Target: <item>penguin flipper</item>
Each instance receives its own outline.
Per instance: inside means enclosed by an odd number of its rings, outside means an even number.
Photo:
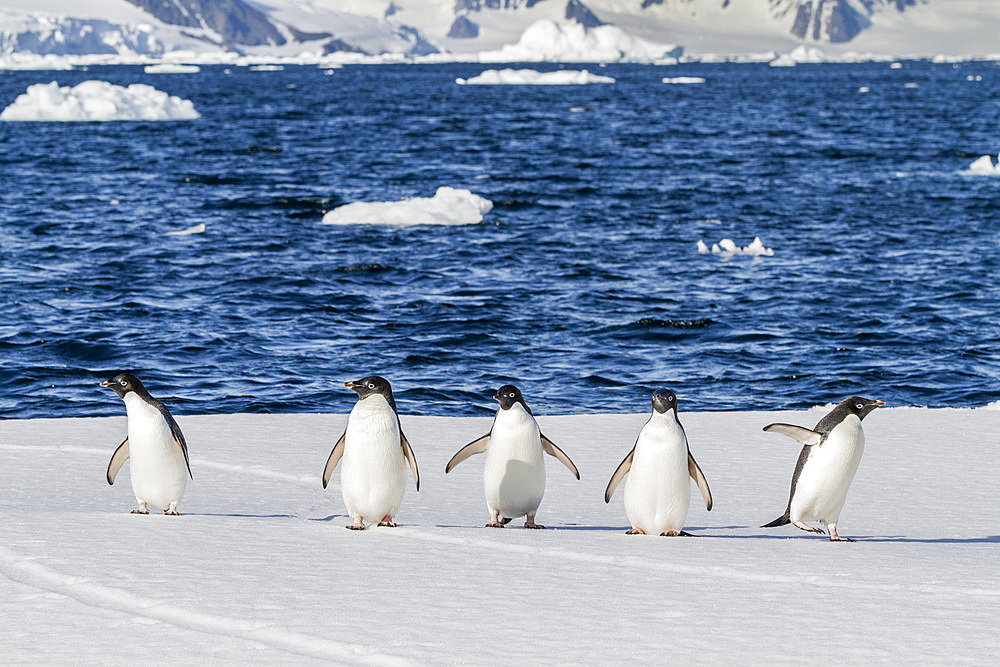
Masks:
[[[342,436],[341,436],[333,448],[330,454],[324,469],[322,480],[322,485],[325,490],[336,466],[343,455],[345,446],[346,430]]]
[[[579,480],[580,474],[577,468],[570,458],[556,445],[543,434],[540,433],[541,444],[544,452],[556,458],[566,466],[575,476]]]
[[[782,423],[773,423],[764,427],[763,430],[768,432],[773,431],[789,437],[804,445],[809,446],[821,444],[823,438],[823,434],[800,426]]]
[[[416,489],[419,493],[420,479],[418,469],[414,453],[406,437],[400,428],[400,440],[404,455],[408,463],[415,480]]]
[[[162,412],[171,430],[172,435],[176,444],[181,448],[190,477],[193,479],[190,467],[188,451],[185,439],[181,431],[179,426],[170,413],[164,408]]]
[[[126,437],[113,454],[111,458],[107,469],[106,476],[109,485],[113,485],[116,477],[120,469],[130,457],[130,453],[128,437]]]
[[[615,490],[619,484],[631,467],[635,450],[635,446],[620,464],[612,476],[606,489],[605,496],[605,502],[609,503],[612,496]]]
[[[702,471],[689,451],[688,452],[688,468],[690,476],[694,479],[704,498],[707,511],[711,511],[713,506],[713,501],[710,489],[706,479]]]
[[[490,435],[489,433],[464,446],[450,459],[446,466],[446,473],[450,472],[457,465],[473,455],[485,452],[488,447],[490,440]]]

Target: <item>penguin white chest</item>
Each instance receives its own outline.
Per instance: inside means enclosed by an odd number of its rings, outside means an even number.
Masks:
[[[397,416],[387,401],[380,395],[375,394],[358,401],[350,413],[345,436],[344,452],[341,464],[341,487],[344,503],[353,519],[360,517],[367,521],[381,521],[384,517],[394,515],[401,504],[405,492],[406,472]]]
[[[802,521],[820,520],[835,523],[846,499],[847,492],[859,466],[863,453],[865,440],[860,418],[851,414],[833,429],[822,444],[812,446],[808,457],[799,474],[790,506],[790,519]]]
[[[485,496],[489,509],[503,517],[511,519],[524,515],[534,515],[543,497],[545,486],[545,470],[539,429],[534,418],[517,402],[510,409],[498,411],[491,433],[490,442],[486,452],[483,475]]]
[[[689,509],[691,492],[688,468],[688,450],[686,437],[682,427],[675,419],[671,411],[665,414],[655,413],[641,431],[636,443],[631,468],[625,481],[624,502],[627,516],[634,527],[639,528],[646,534],[655,535],[670,531],[681,531]]]
[[[188,471],[183,452],[179,444],[175,441],[169,424],[158,409],[142,399],[133,391],[124,396],[127,414],[130,463],[130,476],[134,495],[138,501],[160,509],[167,509],[173,503],[179,502],[188,482]]]

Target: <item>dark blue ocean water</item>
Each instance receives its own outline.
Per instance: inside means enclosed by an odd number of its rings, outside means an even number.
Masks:
[[[105,67],[73,72],[5,72],[0,77],[0,109],[35,82],[143,82],[193,101],[203,118],[186,122],[0,123],[0,416],[122,415],[120,399],[96,384],[118,370],[134,370],[176,413],[347,411],[355,398],[342,382],[376,372],[391,379],[403,414],[471,415],[493,410],[492,392],[500,383],[518,383],[537,414],[647,411],[650,390],[670,386],[687,410],[766,409],[817,405],[858,393],[897,405],[976,406],[1000,399],[1000,178],[961,174],[977,156],[1000,151],[1000,68],[991,63],[943,64],[912,62],[897,70],[883,64],[770,67],[759,65],[607,66],[617,84],[567,87],[458,86],[453,81],[484,69],[473,65],[346,67],[329,76],[312,66],[267,72],[209,67],[194,75],[146,75],[139,67]],[[482,224],[462,227],[323,226],[323,212],[345,203],[429,196],[441,185],[468,188],[496,203]],[[776,254],[760,259],[698,255],[696,241],[749,243],[757,235]],[[663,85],[661,76],[704,76],[705,85]],[[163,236],[203,222],[203,235]]]

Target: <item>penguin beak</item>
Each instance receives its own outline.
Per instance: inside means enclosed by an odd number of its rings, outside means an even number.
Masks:
[[[350,389],[354,389],[357,385],[355,381],[347,381],[349,382],[345,382],[344,386]]]
[[[100,386],[107,388],[111,387],[113,383],[112,382],[111,380],[105,380],[100,383]]]
[[[885,401],[880,400],[876,400],[872,403],[877,407],[881,407],[886,405]]]

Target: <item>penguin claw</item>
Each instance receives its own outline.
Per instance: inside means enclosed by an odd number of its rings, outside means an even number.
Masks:
[[[543,525],[535,523],[526,523],[524,527],[530,529],[541,529],[543,530],[547,528]]]
[[[360,531],[366,529],[366,525],[365,527],[364,524],[359,522],[360,523],[357,523],[346,526],[347,529],[352,530]]]
[[[643,530],[638,528],[631,528],[625,532],[625,534],[630,535],[641,534],[645,534]]]
[[[164,514],[170,516],[179,516],[179,513],[175,510],[166,510],[165,509]]]
[[[150,514],[148,510],[135,509],[130,512],[132,514],[138,514],[143,515]]]
[[[384,521],[379,522],[378,525],[380,527],[390,527],[394,528],[398,526],[395,522],[382,520]]]
[[[835,537],[833,536],[830,537],[830,541],[845,542],[856,542],[856,540],[851,538],[840,536],[839,535]]]
[[[493,521],[485,525],[485,527],[494,528],[504,528],[504,524],[500,522],[496,521]]]

